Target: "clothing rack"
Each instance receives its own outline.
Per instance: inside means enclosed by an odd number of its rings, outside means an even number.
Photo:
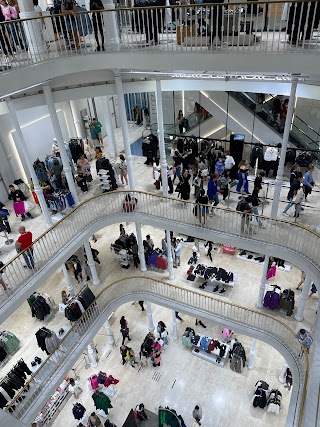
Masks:
[[[12,400],[17,392],[24,387],[27,380],[27,375],[31,375],[32,373],[22,358],[21,358],[5,376],[0,381],[0,408],[2,409],[8,405]],[[21,396],[17,403],[21,401],[25,397]],[[11,410],[15,410],[15,407],[12,407]]]

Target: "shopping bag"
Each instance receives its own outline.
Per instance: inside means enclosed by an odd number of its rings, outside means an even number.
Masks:
[[[25,211],[28,212],[33,209],[35,208],[35,204],[32,203],[28,200],[26,200],[24,201]]]

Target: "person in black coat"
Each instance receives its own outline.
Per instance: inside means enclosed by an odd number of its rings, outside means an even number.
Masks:
[[[210,45],[212,45],[215,37],[219,37],[221,44],[223,40],[222,28],[223,20],[223,7],[219,5],[220,6],[210,6],[210,12],[209,16],[210,24],[209,23],[210,29]],[[207,4],[211,4],[213,2],[210,0],[203,0],[203,5]],[[224,0],[217,0],[213,3],[224,3]]]
[[[26,198],[22,191],[20,189],[16,189],[14,185],[10,185],[9,188],[8,199],[13,201],[15,204],[15,202],[24,201],[26,200]],[[21,214],[21,218],[23,222],[25,219],[25,214],[28,218],[32,218],[32,216],[29,211],[24,214]]]
[[[181,199],[185,200],[189,200],[190,199],[190,195],[191,189],[189,181],[191,176],[188,171],[187,168],[185,171],[184,169],[182,176],[180,176],[180,182],[178,186],[178,188],[180,195]],[[185,207],[187,207],[187,204],[185,204]]]

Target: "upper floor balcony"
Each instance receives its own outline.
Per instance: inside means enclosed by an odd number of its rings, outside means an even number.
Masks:
[[[0,68],[4,85],[14,76],[19,78],[23,81],[26,77],[25,69],[32,66],[34,83],[51,78],[54,72],[61,75],[81,70],[106,69],[125,69],[164,70],[179,71],[183,70],[249,73],[276,73],[284,78],[286,73],[303,74],[309,75],[317,69],[318,59],[320,7],[318,1],[307,1],[287,3],[281,1],[234,3],[201,4],[181,6],[165,6],[158,0],[159,6],[139,7],[149,3],[136,1],[134,8],[119,8],[89,12],[79,6],[74,14],[64,14],[50,15],[48,11],[39,17],[1,22],[0,27],[0,46],[2,55],[0,59]],[[28,85],[33,82],[29,78]]]

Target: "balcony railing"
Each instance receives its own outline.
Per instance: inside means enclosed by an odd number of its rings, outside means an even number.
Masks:
[[[210,238],[214,241],[218,236],[225,241],[243,243],[250,241],[256,245],[256,250],[264,253],[266,247],[272,248],[273,256],[285,258],[281,249],[295,256],[294,261],[303,260],[303,270],[310,271],[314,278],[320,271],[319,234],[299,224],[284,220],[270,218],[261,216],[265,228],[259,228],[256,219],[257,215],[249,215],[245,218],[242,213],[226,208],[212,208],[213,212],[212,216],[207,215],[205,225],[200,225],[194,214],[195,202],[187,202],[171,197],[165,197],[141,191],[132,192],[138,201],[133,212],[123,212],[124,197],[129,192],[117,191],[93,197],[83,202],[61,220],[50,228],[33,242],[34,269],[24,268],[25,251],[17,255],[1,269],[3,279],[10,286],[0,303],[0,308],[10,302],[10,298],[28,288],[28,283],[39,273],[45,273],[47,267],[54,265],[57,269],[65,260],[61,254],[64,249],[70,249],[74,251],[79,247],[74,242],[77,237],[88,235],[108,225],[125,221],[149,222],[158,227],[165,229],[171,224],[177,230],[182,230],[186,234],[190,233],[190,225],[197,225],[193,231],[204,229],[207,233],[211,232]]]
[[[35,411],[39,411],[45,397],[54,389],[57,382],[62,380],[58,377],[67,374],[66,366],[72,367],[78,346],[84,347],[87,339],[92,339],[92,329],[95,324],[97,330],[101,327],[110,313],[124,303],[142,298],[147,301],[152,301],[174,309],[182,306],[186,312],[196,309],[200,313],[215,321],[219,320],[223,324],[232,328],[235,323],[241,331],[253,336],[258,332],[261,339],[269,344],[286,351],[285,357],[291,357],[290,366],[294,373],[294,388],[296,392],[288,410],[292,426],[301,425],[309,368],[308,356],[305,351],[301,356],[301,347],[293,331],[281,321],[263,313],[221,300],[204,292],[139,276],[113,282],[100,292],[96,299],[78,321],[74,323],[56,351],[49,355],[42,365],[32,376],[25,386],[23,390],[18,393],[6,409],[15,417],[26,423],[31,422]],[[23,394],[25,398],[19,403],[19,397]]]
[[[66,57],[105,51],[109,52],[146,50],[170,52],[211,52],[296,53],[313,53],[319,46],[319,1],[312,1],[293,2],[275,1],[261,2],[240,2],[178,6],[121,8],[92,12],[88,12],[79,7],[75,16],[60,14],[20,20],[13,20],[0,23],[0,46],[2,53],[2,70],[5,71],[61,57]]]

